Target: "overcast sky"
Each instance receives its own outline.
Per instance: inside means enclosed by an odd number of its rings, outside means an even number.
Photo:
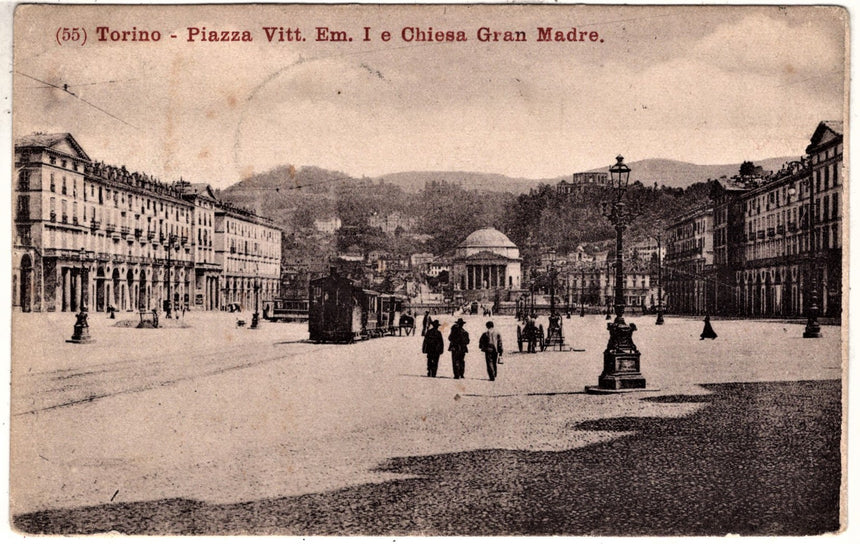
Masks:
[[[528,177],[554,177],[608,165],[619,152],[630,161],[661,157],[710,165],[802,153],[820,119],[843,119],[846,17],[839,8],[791,7],[610,7],[597,6],[369,7],[223,6],[173,7],[20,7],[15,20],[14,135],[36,132],[71,132],[92,158],[150,173],[168,182],[180,177],[221,187],[280,164],[313,165],[361,177],[408,170],[469,170]],[[188,43],[187,26],[251,31],[254,43]],[[159,30],[164,38],[158,43],[98,43],[95,27]],[[405,42],[400,37],[403,26],[465,31],[466,43]],[[597,31],[603,42],[537,43],[537,27]],[[525,30],[527,43],[481,43],[476,38],[477,29]],[[262,26],[300,27],[308,42],[267,43]],[[58,44],[56,30],[64,25],[88,29],[87,45]],[[355,39],[348,43],[315,42],[314,27],[342,28]],[[371,27],[372,42],[362,42],[364,26]],[[387,44],[378,38],[383,29],[393,33]],[[74,95],[46,84],[68,87]]]

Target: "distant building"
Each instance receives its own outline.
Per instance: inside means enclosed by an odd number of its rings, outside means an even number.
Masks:
[[[430,265],[433,261],[435,257],[432,253],[417,253],[410,256],[409,261],[411,269],[416,272],[425,273],[428,271]]]
[[[411,231],[417,223],[416,218],[411,218],[398,211],[385,215],[380,215],[373,212],[368,219],[368,227],[381,229],[385,234],[392,235],[396,233],[398,228],[402,231],[407,232]]]
[[[328,234],[334,234],[342,225],[341,219],[336,216],[314,220],[314,228],[318,231]]]
[[[641,259],[646,261],[654,257],[655,259],[659,251],[661,258],[665,258],[666,252],[665,245],[658,243],[657,239],[653,237],[649,237],[644,240],[632,243],[629,247],[629,251],[632,257]]]
[[[521,283],[521,260],[518,248],[507,236],[493,228],[485,228],[472,233],[456,248],[451,271],[455,294],[468,301],[489,298],[490,293],[505,293],[501,300],[510,300],[510,293],[519,291]]]
[[[592,185],[600,187],[607,187],[608,179],[608,172],[587,172],[573,173],[571,181],[561,180],[557,185],[557,194],[562,195],[572,194],[581,190],[587,185]]]
[[[443,258],[437,258],[428,265],[428,269],[427,274],[432,277],[437,277],[442,271],[450,272],[451,267],[449,259]]]
[[[667,273],[663,275],[669,312],[702,315],[712,311],[716,285],[713,275],[713,204],[707,204],[683,215],[667,228],[666,255],[663,265]]]

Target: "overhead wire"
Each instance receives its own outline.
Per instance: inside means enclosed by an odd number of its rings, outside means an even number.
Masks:
[[[16,73],[50,87],[55,88],[68,94],[95,109],[126,125],[137,130],[141,130],[140,128],[132,124],[91,102],[79,96],[70,90],[70,86],[68,84],[58,85],[48,82],[31,75],[15,70]]]

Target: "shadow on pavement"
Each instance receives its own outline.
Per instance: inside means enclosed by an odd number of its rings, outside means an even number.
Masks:
[[[132,534],[459,535],[748,535],[815,535],[839,530],[841,387],[839,380],[705,385],[711,395],[650,397],[641,402],[700,402],[701,408],[688,416],[676,418],[614,418],[572,424],[572,430],[626,432],[623,436],[568,451],[483,450],[390,459],[377,470],[413,477],[345,488],[330,492],[225,505],[174,499],[29,513],[13,518],[16,529],[30,533],[77,534],[115,531]]]

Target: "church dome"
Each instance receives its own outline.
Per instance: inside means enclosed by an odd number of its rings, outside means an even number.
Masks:
[[[515,259],[519,258],[519,252],[517,246],[503,233],[493,228],[484,228],[473,232],[458,246],[463,256],[468,256],[484,251]]]
[[[493,228],[484,228],[471,233],[460,246],[466,248],[516,248],[516,245],[503,233]]]

